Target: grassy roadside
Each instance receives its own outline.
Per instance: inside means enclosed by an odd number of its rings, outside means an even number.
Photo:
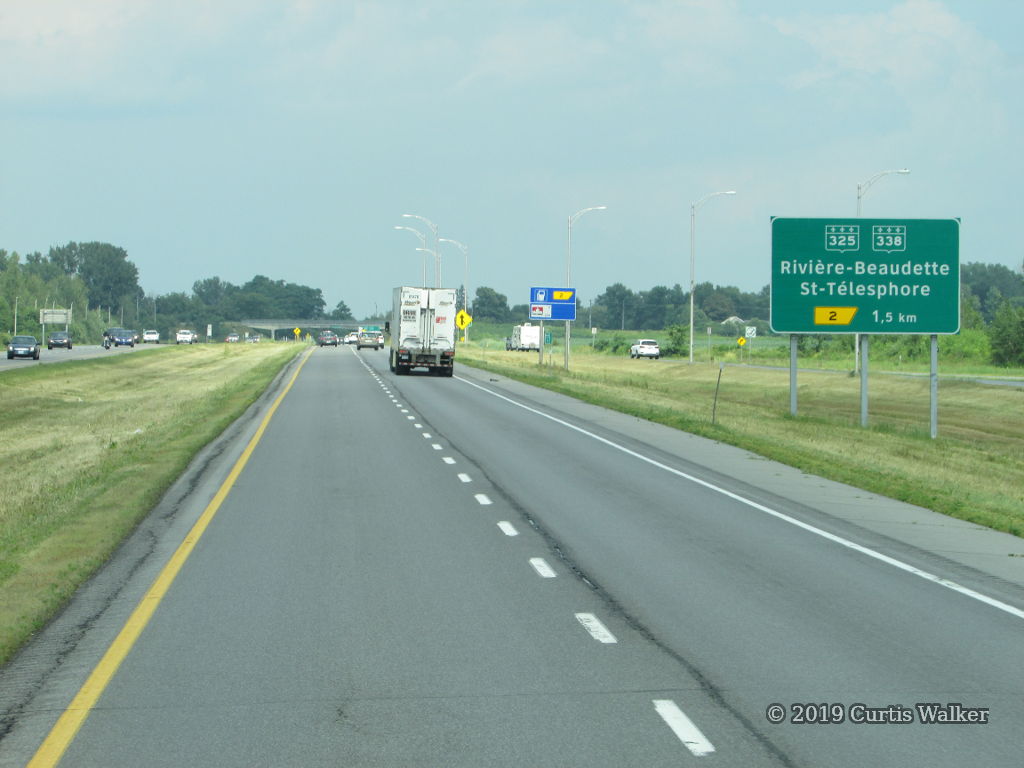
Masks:
[[[30,634],[38,630],[106,559],[186,467],[193,456],[243,413],[302,346],[282,344],[169,347],[113,357],[12,370],[0,374],[0,407],[5,419],[0,455],[5,478],[0,494],[0,663],[7,661]]]
[[[719,365],[694,365],[668,360],[633,360],[575,349],[570,372],[565,371],[558,353],[552,366],[538,366],[536,354],[511,352],[470,343],[459,346],[458,361],[600,405],[737,446],[806,471],[1019,536],[1024,536],[1024,389],[976,384],[968,380],[942,381],[939,391],[939,438],[929,437],[929,379],[872,373],[869,384],[869,429],[860,428],[860,380],[841,372],[801,371],[798,378],[798,417],[789,415],[789,371],[726,365],[718,382]]]

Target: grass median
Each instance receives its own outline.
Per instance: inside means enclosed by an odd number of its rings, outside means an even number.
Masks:
[[[110,358],[31,366],[0,374],[0,411],[5,419],[0,454],[4,475],[0,498],[0,663],[6,662],[29,636],[43,626],[152,508],[193,457],[251,405],[302,347],[286,344],[202,345],[143,350]]]
[[[799,371],[797,417],[789,415],[789,369],[731,365],[690,364],[669,359],[637,360],[575,349],[569,373],[563,369],[561,351],[555,353],[551,365],[538,365],[538,354],[513,352],[466,343],[458,348],[458,361],[556,391],[596,404],[737,446],[812,473],[1021,537],[1024,531],[1024,388],[982,384],[966,379],[942,380],[938,390],[938,439],[930,439],[929,377],[871,373],[869,380],[869,428],[860,427],[860,379],[840,371]]]

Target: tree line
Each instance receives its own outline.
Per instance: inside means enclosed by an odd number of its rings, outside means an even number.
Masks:
[[[961,333],[949,347],[965,358],[988,360],[998,365],[1024,365],[1024,263],[1017,272],[999,264],[968,263],[961,266]],[[664,331],[670,341],[687,338],[689,333],[690,294],[678,284],[671,287],[659,285],[647,290],[633,291],[620,282],[608,287],[590,303],[577,300],[577,323],[608,330]],[[744,292],[733,286],[720,286],[705,282],[696,285],[694,291],[694,327],[702,332],[706,326],[734,332],[737,325],[755,326],[759,337],[770,334],[770,285],[756,292]],[[506,296],[489,287],[479,287],[471,311],[475,320],[518,324],[529,320],[528,304],[509,305]],[[801,335],[799,342],[802,352],[811,354],[833,348],[853,348],[852,335]],[[927,342],[924,336],[880,337],[880,343],[891,346],[893,353],[911,357],[927,354]]]
[[[154,328],[167,338],[176,328],[214,326],[219,335],[243,319],[266,318],[349,321],[353,315],[343,301],[327,312],[321,289],[257,275],[240,287],[216,277],[195,281],[191,291],[148,296],[139,284],[139,271],[123,248],[102,242],[72,243],[51,248],[47,254],[35,252],[24,255],[0,249],[0,332],[10,336],[17,325],[18,331],[40,336],[39,309],[53,307],[72,310],[72,338],[97,341],[104,328],[113,325],[136,329]]]
[[[116,325],[138,329],[155,328],[167,337],[175,328],[213,325],[219,335],[244,319],[265,318],[353,321],[352,314],[343,300],[328,312],[321,289],[257,275],[241,286],[213,277],[197,280],[190,291],[148,296],[139,285],[139,271],[123,248],[103,242],[73,243],[49,248],[47,255],[37,251],[23,256],[0,249],[0,334],[12,334],[16,307],[19,331],[41,335],[38,309],[45,307],[73,309],[72,337],[97,340],[104,327]],[[970,355],[1002,365],[1024,365],[1024,264],[1017,272],[999,264],[968,263],[961,266],[961,347]],[[635,291],[617,282],[589,302],[577,301],[577,323],[609,330],[663,331],[681,337],[689,331],[690,294],[678,284]],[[769,335],[770,298],[769,285],[754,293],[706,282],[694,286],[694,328],[702,329],[736,322],[757,327],[758,336]],[[529,320],[529,307],[526,303],[509,306],[507,297],[489,286],[477,287],[471,309],[475,320],[517,324]],[[800,343],[806,352],[853,343],[847,336],[801,336]],[[904,337],[898,342],[914,352],[917,337]]]

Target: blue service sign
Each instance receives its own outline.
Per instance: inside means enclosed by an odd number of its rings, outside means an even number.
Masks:
[[[531,287],[530,304],[542,304],[546,303],[555,304],[571,304],[575,306],[576,300],[576,289],[568,288],[536,287]]]
[[[530,303],[530,315],[531,319],[553,320],[565,320],[576,321],[576,307],[575,303]]]

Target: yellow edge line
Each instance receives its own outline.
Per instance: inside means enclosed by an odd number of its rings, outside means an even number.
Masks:
[[[278,407],[292,387],[309,356],[308,351],[285,388],[276,399],[218,491],[129,617],[124,626],[34,755],[26,768],[51,768],[57,765],[119,667],[148,623],[166,593],[233,486],[261,438]]]

